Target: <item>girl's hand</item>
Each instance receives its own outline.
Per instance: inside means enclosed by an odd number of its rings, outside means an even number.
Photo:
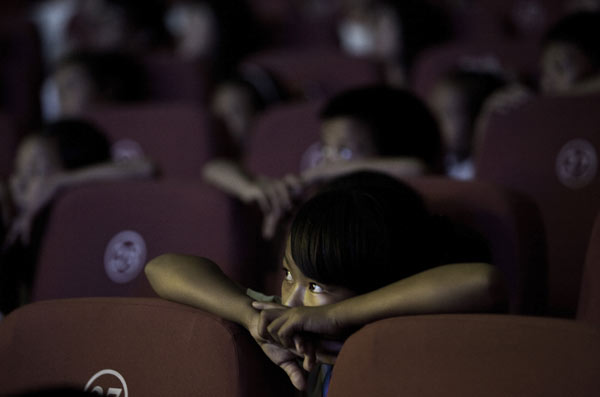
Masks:
[[[261,334],[266,336],[266,326],[269,315],[263,314],[268,311],[257,312],[248,325],[248,329],[251,334],[257,343],[270,360],[285,371],[295,388],[302,390],[306,389],[307,373],[301,367],[298,362],[299,353],[295,350],[286,348],[268,338],[261,336]],[[278,307],[282,305],[272,304]]]
[[[293,349],[305,358],[303,367],[310,372],[316,362],[333,364],[342,345],[340,341],[335,339],[345,331],[335,320],[329,311],[327,306],[289,308],[275,303],[259,302],[251,303],[255,309],[262,310],[258,329],[262,337],[287,348]]]

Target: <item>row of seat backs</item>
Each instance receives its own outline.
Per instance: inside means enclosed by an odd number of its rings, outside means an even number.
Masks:
[[[191,307],[155,299],[141,298],[82,298],[41,302],[22,307],[0,322],[0,395],[10,395],[32,389],[64,387],[90,391],[103,395],[142,396],[189,395],[212,396],[295,396],[283,371],[270,362],[245,330],[238,326]],[[571,320],[503,315],[484,315],[471,314],[396,317],[369,324],[351,336],[344,345],[336,362],[329,390],[330,396],[396,396],[400,394],[426,396],[563,396],[567,395],[596,396],[600,387],[600,330]]]
[[[600,123],[600,95],[587,95],[575,97],[542,97],[533,99],[509,111],[496,113],[489,121],[487,129],[483,132],[476,150],[476,179],[495,183],[525,194],[539,206],[546,232],[547,241],[549,308],[553,314],[574,315],[576,310],[583,267],[588,242],[595,216],[600,210],[600,174],[598,170],[598,154],[600,150],[600,135],[597,130]]]
[[[78,299],[40,302],[17,310],[0,322],[0,395],[9,395],[41,389],[68,388],[106,396],[227,396],[236,397],[293,395],[292,388],[283,371],[273,365],[246,331],[234,324],[191,307],[151,298],[82,298]]]
[[[249,224],[251,210],[212,188],[196,181],[165,180],[153,182],[123,182],[81,187],[65,193],[54,205],[41,250],[34,287],[34,300],[88,296],[154,296],[141,270],[145,262],[163,253],[174,252],[205,256],[219,264],[228,275],[242,284],[276,293],[279,289],[269,282],[269,272],[279,265],[256,260],[259,254],[258,228]],[[543,255],[543,233],[536,210],[528,200],[503,189],[484,183],[455,181],[443,178],[418,178],[407,181],[423,195],[434,213],[444,215],[480,233],[490,245],[493,262],[505,274],[510,292],[511,311],[518,313],[540,313],[544,308],[545,266]]]
[[[432,315],[389,319],[368,325],[350,337],[346,342],[336,361],[328,395],[332,397],[347,397],[373,395],[388,397],[400,395],[431,396],[563,396],[567,395],[596,396],[600,388],[600,379],[597,375],[600,368],[600,330],[575,321],[549,318],[494,315]]]

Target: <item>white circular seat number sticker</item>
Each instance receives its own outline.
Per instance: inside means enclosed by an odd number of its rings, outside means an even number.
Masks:
[[[563,146],[558,155],[556,161],[556,170],[559,181],[566,186],[573,189],[583,188],[593,181],[597,171],[598,163],[597,152],[593,145],[585,139],[576,139],[570,141]]]
[[[110,369],[104,369],[93,375],[85,386],[84,391],[89,392],[96,395],[108,397],[128,397],[128,389],[124,377],[117,371]]]
[[[146,260],[146,245],[144,240],[140,234],[134,231],[128,230],[119,233],[112,238],[105,249],[104,263],[107,276],[115,283],[128,283],[137,277],[143,268]]]

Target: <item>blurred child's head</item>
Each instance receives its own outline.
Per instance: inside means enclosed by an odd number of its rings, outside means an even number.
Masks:
[[[253,69],[234,74],[226,78],[216,86],[211,99],[211,110],[218,119],[222,121],[228,134],[235,145],[242,147],[247,139],[252,125],[257,115],[269,105],[282,99],[284,94],[280,86],[270,74],[262,69]]]
[[[71,48],[77,50],[107,51],[122,50],[139,52],[152,49],[165,43],[166,37],[166,32],[162,23],[162,17],[164,13],[164,0],[80,0],[75,2],[77,9],[76,14],[69,26],[69,39]]]
[[[312,306],[335,302],[354,295],[368,292],[431,267],[426,250],[426,231],[429,220],[429,215],[421,198],[415,191],[391,177],[376,172],[358,172],[335,180],[321,192],[301,206],[293,221],[284,260],[285,277],[282,283],[282,302],[290,306]]]
[[[175,0],[166,13],[166,21],[167,27],[174,39],[175,50],[178,55],[188,59],[203,59],[215,62],[218,74],[228,74],[244,55],[256,49],[256,45],[260,40],[253,13],[245,0]]]
[[[82,52],[71,53],[65,57],[58,63],[49,79],[53,84],[57,92],[58,104],[48,105],[57,108],[55,117],[71,117],[80,115],[93,104],[105,102],[125,102],[137,100],[143,97],[145,89],[145,80],[140,65],[132,58],[122,53],[104,52]]]
[[[17,183],[22,189],[27,187],[32,180],[39,178],[46,178],[64,170],[71,170],[106,161],[110,159],[110,150],[108,141],[102,132],[93,125],[83,120],[71,119],[65,119],[47,125],[41,133],[31,135],[25,138],[18,147],[12,179],[13,183]]]
[[[476,121],[483,105],[488,96],[505,84],[504,78],[497,73],[483,71],[455,70],[450,72],[439,80],[432,91],[429,100],[430,105],[438,120],[442,135],[446,153],[455,156],[460,160],[471,156],[474,129]]]
[[[343,14],[338,29],[338,33],[340,44],[343,50],[352,55],[366,57],[385,62],[399,62],[409,66],[419,52],[428,46],[447,38],[449,32],[448,27],[441,11],[426,2],[415,0],[345,0],[342,4]]]
[[[439,165],[441,149],[441,139],[437,124],[432,114],[422,101],[408,91],[384,86],[371,86],[346,91],[331,99],[320,112],[321,126],[321,140],[325,162],[376,157],[413,157],[420,160],[431,169],[436,169]]]
[[[566,91],[589,78],[597,75],[600,71],[600,47],[597,42],[600,35],[600,12],[579,12],[567,16],[560,21],[547,32],[542,45],[541,66],[541,79],[540,84],[542,92],[553,93]]]

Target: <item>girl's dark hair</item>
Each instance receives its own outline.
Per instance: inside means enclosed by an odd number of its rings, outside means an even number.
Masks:
[[[339,178],[301,207],[293,220],[290,240],[292,258],[304,275],[319,282],[348,288],[358,293],[370,291],[437,265],[428,252],[436,244],[428,240],[426,233],[429,227],[430,216],[421,197],[411,188],[391,177],[380,173],[363,171]]]
[[[87,121],[79,119],[64,119],[49,124],[44,129],[41,135],[55,145],[59,154],[62,165],[65,169],[75,169],[107,161],[110,159],[110,145],[108,140],[104,134],[94,125]]]
[[[325,120],[340,117],[346,117],[354,119],[365,125],[371,133],[379,155],[384,156],[405,156],[419,158],[433,170],[439,170],[441,163],[442,144],[439,129],[435,118],[427,106],[417,97],[407,90],[399,89],[384,85],[375,85],[352,89],[341,93],[331,99],[320,112],[320,119]]]

